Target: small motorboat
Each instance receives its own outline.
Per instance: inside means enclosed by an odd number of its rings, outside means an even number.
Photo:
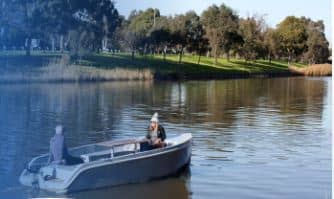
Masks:
[[[166,146],[162,148],[157,148],[153,149],[148,147],[148,143],[141,138],[110,141],[86,145],[69,149],[69,153],[73,156],[81,158],[84,162],[76,165],[60,165],[48,164],[49,154],[45,154],[32,159],[20,176],[20,180],[21,184],[59,193],[64,193],[125,184],[143,182],[150,180],[164,177],[175,174],[190,164],[191,154],[191,146],[192,136],[189,132],[178,136],[166,139]]]

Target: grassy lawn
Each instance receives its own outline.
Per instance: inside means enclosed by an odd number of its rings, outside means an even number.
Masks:
[[[229,61],[223,58],[218,59],[218,64],[215,64],[213,58],[201,57],[201,62],[197,65],[198,56],[188,55],[183,56],[181,65],[178,63],[179,55],[167,55],[166,60],[164,62],[162,55],[156,55],[136,56],[134,60],[132,60],[130,55],[126,54],[118,54],[114,55],[108,54],[97,54],[84,57],[77,64],[107,68],[114,67],[137,68],[147,68],[153,70],[155,74],[165,77],[198,78],[203,78],[243,76],[262,74],[267,75],[284,74],[289,73],[288,65],[287,62],[277,61],[273,61],[270,63],[265,60],[259,60],[252,62],[245,62],[244,60],[236,59],[232,59]],[[302,64],[293,64],[302,67]]]
[[[257,60],[253,62],[246,62],[240,59],[232,59],[229,61],[223,58],[218,58],[218,64],[215,64],[213,58],[201,57],[201,62],[197,65],[198,55],[184,55],[181,64],[178,63],[179,55],[167,55],[166,60],[164,62],[162,55],[154,55],[136,56],[133,61],[130,54],[117,54],[113,55],[108,53],[102,53],[100,54],[93,54],[82,57],[73,63],[80,65],[89,66],[107,69],[110,68],[146,69],[150,69],[154,73],[156,77],[162,79],[166,78],[170,79],[179,78],[183,79],[200,78],[212,78],[239,77],[253,75],[277,75],[289,73],[288,65],[287,62],[277,61],[273,61],[270,63],[265,60]],[[39,66],[45,64],[48,59],[61,57],[60,53],[31,52],[32,56],[28,57],[24,56],[24,51],[10,51],[8,52],[0,52],[0,67],[6,63],[11,65],[20,67],[20,65],[34,65]],[[299,64],[293,64],[296,66],[302,67],[305,65]]]

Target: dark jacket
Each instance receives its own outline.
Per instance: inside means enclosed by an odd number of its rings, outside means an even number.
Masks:
[[[166,135],[165,130],[161,125],[158,125],[157,136],[157,137],[161,139],[161,141],[164,141],[166,139]],[[150,127],[148,127],[148,131],[146,137],[147,139],[151,139],[150,131]]]

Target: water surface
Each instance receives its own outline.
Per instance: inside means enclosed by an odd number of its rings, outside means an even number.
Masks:
[[[178,176],[147,183],[128,185],[70,194],[71,198],[311,198],[331,198],[331,78],[299,78],[254,79],[209,81],[165,82],[123,82],[68,84],[0,84],[0,198],[56,197],[54,194],[23,187],[18,182],[19,175],[27,161],[36,156],[48,151],[49,140],[55,126],[60,123],[65,126],[68,145],[74,146],[114,139],[145,135],[145,129],[152,114],[157,110],[160,115],[160,120],[170,136],[190,131],[194,137],[191,167]]]

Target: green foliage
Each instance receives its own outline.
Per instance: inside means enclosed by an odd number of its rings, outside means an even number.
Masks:
[[[263,43],[263,39],[262,35],[263,25],[261,20],[258,20],[254,17],[247,17],[249,18],[240,20],[240,28],[239,28],[241,35],[243,39],[243,44],[240,50],[241,55],[245,58],[246,61],[253,60],[257,59],[262,51],[264,46]]]
[[[203,27],[201,23],[200,18],[194,11],[190,11],[183,15],[179,15],[175,16],[171,22],[171,32],[173,44],[176,46],[177,51],[179,54],[179,62],[183,61],[182,60],[182,56],[185,48],[187,48],[188,51],[193,52],[201,53],[207,46],[206,45],[207,43],[204,38],[205,34]]]
[[[9,12],[4,14],[4,18],[8,17],[9,19],[7,22],[8,26],[6,28],[7,32],[15,30],[21,31],[28,42],[22,41],[21,45],[25,45],[25,42],[28,56],[30,52],[30,42],[33,37],[39,39],[43,42],[53,40],[49,44],[53,46],[56,38],[61,41],[60,46],[65,43],[71,44],[67,47],[70,49],[76,49],[76,54],[78,48],[87,48],[91,51],[95,51],[101,48],[101,40],[112,36],[116,28],[119,24],[119,20],[118,13],[114,6],[113,2],[109,0],[91,0],[87,1],[73,0],[69,1],[65,0],[23,0],[21,1],[5,2],[4,11],[13,10],[14,14]],[[11,14],[17,18],[10,18]],[[66,36],[67,43],[63,38],[65,36]]]
[[[287,56],[289,61],[291,61],[293,57],[300,55],[304,52],[306,48],[307,34],[305,24],[302,19],[292,16],[288,16],[290,17],[287,17],[278,25],[277,30],[284,55],[286,55]]]
[[[264,39],[263,43],[264,51],[268,60],[271,61],[274,57],[279,58],[281,55],[281,47],[278,33],[274,30],[276,29],[268,28],[264,31],[263,35]]]
[[[0,16],[0,49],[13,46],[20,47],[25,46],[26,54],[30,54],[32,39],[38,39],[40,48],[46,51],[51,49],[52,51],[69,52],[74,57],[81,57],[87,54],[98,53],[102,50],[107,50],[115,54],[116,51],[131,52],[133,60],[137,53],[143,56],[152,55],[162,55],[164,60],[168,60],[166,56],[178,55],[178,63],[182,62],[183,55],[187,53],[197,54],[197,63],[200,63],[202,55],[206,54],[215,58],[214,64],[218,66],[219,56],[226,56],[229,61],[230,56],[241,57],[247,61],[252,61],[262,58],[270,61],[274,58],[292,61],[301,61],[310,63],[319,63],[326,62],[329,55],[328,42],[325,37],[324,30],[324,25],[322,21],[313,21],[304,17],[288,16],[275,29],[267,27],[263,18],[254,17],[240,18],[234,10],[224,4],[210,6],[199,16],[193,11],[173,16],[162,16],[158,9],[150,8],[143,11],[132,11],[128,18],[119,15],[112,0],[29,0],[2,0]]]
[[[136,50],[140,52],[140,54],[145,54],[149,50],[150,46],[154,42],[155,46],[161,43],[161,40],[156,37],[156,35],[159,31],[156,27],[159,26],[162,30],[162,25],[157,23],[162,23],[163,20],[160,19],[160,11],[156,9],[150,8],[146,10],[137,12],[135,10],[131,12],[128,20],[124,23],[123,23],[121,28],[123,37],[121,37],[124,43],[123,47],[127,47],[134,53]],[[159,32],[163,34],[163,30]],[[154,41],[150,43],[150,40],[154,40]]]
[[[229,60],[229,54],[232,47],[236,42],[240,41],[238,34],[238,20],[239,20],[238,16],[232,9],[228,7],[223,3],[220,7],[213,5],[203,12],[202,17],[203,24],[205,27],[206,33],[216,61],[221,52],[226,53]]]
[[[324,25],[322,21],[319,21],[315,22],[309,19],[305,19],[301,18],[306,21],[305,22],[307,29],[308,38],[307,39],[307,51],[304,53],[303,58],[305,63],[307,59],[307,63],[311,64],[326,63],[330,54],[329,49],[329,44],[325,37],[324,30]]]

